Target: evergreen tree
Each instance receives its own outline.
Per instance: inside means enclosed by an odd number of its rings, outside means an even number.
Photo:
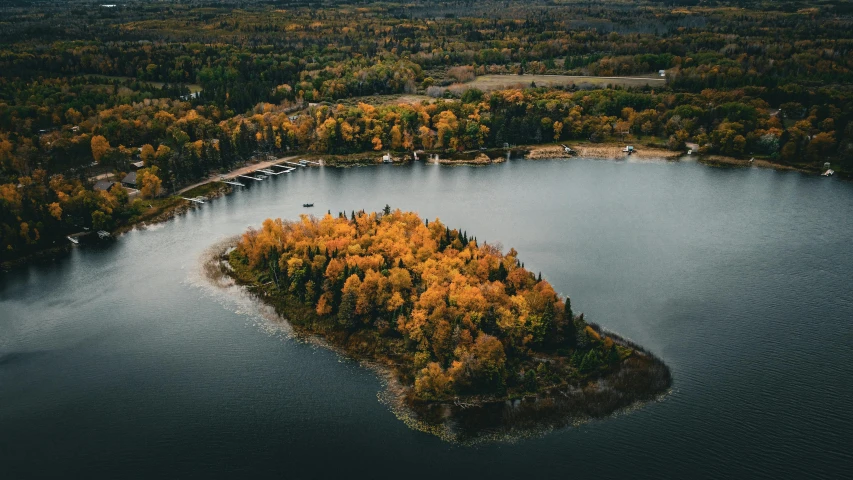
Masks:
[[[342,326],[348,329],[352,328],[355,324],[355,317],[356,295],[350,292],[349,293],[343,294],[340,303],[338,311],[338,323]]]
[[[584,357],[579,369],[582,372],[587,373],[592,371],[600,367],[602,363],[600,356],[598,353],[597,349],[591,349]]]

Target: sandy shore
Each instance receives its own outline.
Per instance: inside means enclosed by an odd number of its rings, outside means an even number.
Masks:
[[[571,155],[565,152],[562,146],[557,145],[541,146],[533,146],[524,158],[532,160],[562,158],[568,158],[575,156],[589,158],[622,159],[629,156],[623,151],[624,145],[608,144],[597,144],[595,145],[584,145],[572,146],[573,150],[578,153],[575,155]],[[630,157],[636,158],[653,159],[674,159],[685,155],[681,152],[668,150],[664,149],[638,146]]]
[[[706,156],[700,157],[700,162],[710,165],[732,166],[770,168],[778,170],[785,170],[800,171],[810,173],[816,173],[814,172],[792,166],[775,163],[766,160],[758,159],[753,160],[753,161],[717,155]]]

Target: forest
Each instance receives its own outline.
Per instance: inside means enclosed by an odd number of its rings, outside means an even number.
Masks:
[[[230,1],[151,2],[132,0],[111,6],[89,1],[49,2],[19,0],[3,4],[0,22],[0,261],[14,260],[52,246],[81,229],[112,230],[133,222],[164,197],[211,175],[267,155],[429,151],[448,155],[485,148],[557,142],[630,142],[678,150],[693,142],[702,154],[761,159],[815,171],[828,162],[841,175],[853,172],[853,9],[850,2],[695,2],[473,1],[382,3],[340,1],[331,3]],[[580,80],[556,88],[523,83],[496,90],[474,88],[474,79],[488,74],[521,78],[519,74],[658,78],[665,71],[661,84],[632,86]],[[133,170],[139,179],[132,190],[118,182]],[[116,181],[110,188],[93,188],[102,178]]]
[[[241,282],[258,287],[265,300],[274,304],[296,327],[324,336],[329,342],[359,356],[390,365],[410,391],[412,401],[447,401],[460,398],[508,398],[579,384],[618,372],[625,364],[640,368],[651,360],[644,353],[614,339],[572,312],[570,299],[560,297],[546,280],[524,268],[515,249],[503,254],[500,246],[483,243],[462,231],[387,206],[382,213],[351,212],[348,218],[344,212],[319,219],[303,215],[298,221],[266,220],[261,228],[248,230],[228,256],[229,272]],[[650,390],[667,388],[668,380],[661,385],[644,386]]]

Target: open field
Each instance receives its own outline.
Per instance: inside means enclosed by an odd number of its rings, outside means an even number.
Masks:
[[[487,75],[479,76],[471,82],[463,84],[467,87],[488,91],[509,88],[516,86],[529,87],[533,82],[537,86],[545,86],[549,87],[575,85],[592,85],[597,87],[614,86],[618,85],[625,87],[657,86],[662,87],[666,85],[666,78],[651,74],[643,76],[617,77],[582,76],[560,75],[544,75],[525,74],[521,75]]]
[[[125,76],[114,76],[94,74],[87,74],[86,77],[97,78],[109,80],[129,81],[136,81],[137,79],[133,77]],[[201,85],[195,84],[185,84],[191,93],[199,93],[202,89]],[[157,88],[163,88],[165,82],[154,81],[138,80],[144,83],[148,83]]]
[[[336,100],[331,103],[338,103],[349,106],[354,106],[360,103],[365,103],[376,106],[383,105],[412,104],[418,104],[424,101],[431,101],[435,99],[426,95],[414,94],[398,94],[378,95],[359,96]]]

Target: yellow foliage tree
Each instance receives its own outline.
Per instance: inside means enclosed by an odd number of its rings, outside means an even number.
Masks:
[[[111,147],[108,141],[103,135],[97,135],[91,138],[91,149],[93,157],[96,162],[100,163],[103,158],[111,149]]]

